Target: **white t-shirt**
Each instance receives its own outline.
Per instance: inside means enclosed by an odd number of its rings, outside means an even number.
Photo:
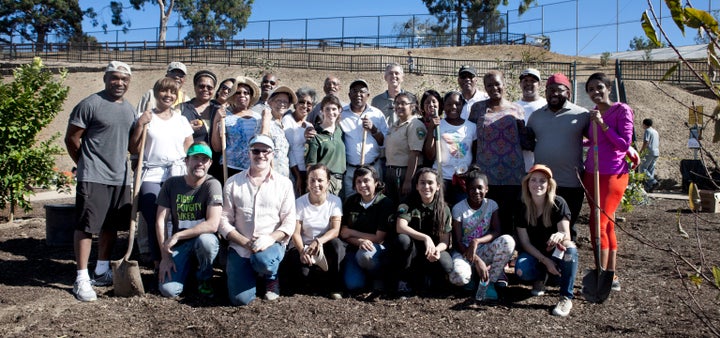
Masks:
[[[184,143],[186,138],[193,135],[193,131],[187,119],[180,114],[172,114],[168,120],[164,120],[153,114],[150,122],[147,126],[147,134],[144,152],[142,181],[160,183],[172,176],[184,174],[185,166],[182,160],[185,158],[185,154]]]
[[[466,120],[461,126],[455,126],[448,123],[443,118],[439,124],[441,139],[439,143],[441,148],[442,174],[443,178],[447,180],[451,179],[457,168],[463,167],[468,168],[472,163],[472,144],[477,138],[476,131],[476,124]],[[437,160],[432,168],[437,169]]]
[[[547,102],[545,98],[540,98],[537,100],[529,102],[521,100],[516,101],[524,110],[524,121],[527,126],[529,119],[533,112],[545,106]],[[527,150],[523,150],[523,156],[525,167],[526,172],[530,170],[530,169],[534,163],[534,152]]]
[[[299,123],[296,122],[292,113],[288,113],[282,117],[282,123],[286,138],[289,144],[289,152],[288,154],[290,167],[297,166],[300,171],[306,171],[305,160],[305,139],[304,135],[305,129],[312,125],[304,120]]]
[[[317,237],[327,232],[330,228],[330,218],[333,216],[342,216],[342,204],[340,198],[335,195],[328,193],[326,200],[322,205],[316,206],[310,203],[309,198],[309,194],[304,194],[296,200],[296,206],[297,220],[302,222],[301,236],[304,244],[309,244]]]

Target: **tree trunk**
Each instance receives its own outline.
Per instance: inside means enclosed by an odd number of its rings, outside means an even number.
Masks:
[[[8,218],[8,222],[13,222],[14,220],[15,207],[15,203],[13,202],[11,202],[10,205],[10,209]]]

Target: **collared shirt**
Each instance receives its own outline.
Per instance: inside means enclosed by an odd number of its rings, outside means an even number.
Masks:
[[[473,105],[477,102],[489,99],[489,96],[484,92],[479,89],[476,88],[475,92],[472,98],[468,99],[462,109],[461,114],[461,118],[467,120],[470,114],[471,109]]]
[[[385,115],[387,123],[390,126],[394,124],[398,119],[397,115],[394,111],[394,98],[390,97],[389,91],[388,90],[374,97],[371,101],[371,106],[375,107],[381,111]],[[407,92],[401,89],[399,93],[405,93]],[[416,97],[411,93],[406,94],[412,95],[414,99]],[[412,100],[417,102],[417,99],[416,99]]]
[[[378,144],[376,139],[369,132],[366,138],[364,150],[365,152],[365,162],[360,164],[363,136],[363,130],[361,118],[367,116],[380,133],[386,136],[388,129],[388,125],[382,112],[376,108],[366,104],[365,110],[360,115],[353,112],[348,104],[343,109],[340,122],[339,124],[343,132],[343,140],[345,144],[347,162],[352,165],[372,164],[380,155],[380,149],[382,146]]]
[[[286,246],[290,237],[294,232],[296,224],[296,211],[293,185],[289,179],[272,170],[259,187],[253,185],[248,171],[244,171],[229,178],[225,185],[223,208],[220,225],[218,230],[221,235],[225,237],[233,230],[250,239],[263,235],[269,235],[276,230],[281,231],[289,236],[281,243]],[[230,242],[230,248],[234,249],[241,257],[248,258],[252,252],[235,242]]]
[[[412,116],[405,122],[398,121],[390,128],[384,142],[386,150],[386,164],[393,166],[407,166],[410,155],[410,151],[422,151],[424,142],[427,132],[425,125],[416,116]]]

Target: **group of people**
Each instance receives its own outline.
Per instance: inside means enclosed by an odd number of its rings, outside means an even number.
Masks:
[[[347,294],[369,296],[444,292],[453,284],[480,301],[498,300],[498,290],[507,286],[506,268],[510,262],[520,280],[533,282],[532,295],[542,295],[548,276],[558,280],[561,298],[552,313],[563,317],[570,313],[578,264],[575,224],[587,189],[589,206],[603,209],[600,219],[590,216],[591,231],[599,221],[602,270],[616,271],[617,243],[612,218],[628,183],[629,166],[624,155],[632,154],[633,112],[627,105],[610,101],[611,80],[603,73],[592,74],[584,88],[597,107],[590,111],[570,103],[571,82],[560,72],[546,78],[545,98],[540,96],[541,74],[535,68],[521,72],[522,99],[513,103],[506,98],[506,78],[496,69],[480,75],[473,66],[462,66],[458,73],[458,91],[426,91],[418,98],[402,88],[405,73],[399,64],[389,64],[383,73],[388,89],[371,99],[369,83],[359,78],[350,83],[344,104],[338,77],[328,76],[323,87],[324,95],[319,101],[315,89],[283,87],[275,73],[265,73],[260,85],[245,76],[219,81],[214,73],[203,69],[193,75],[194,99],[181,92],[188,71],[180,61],[169,64],[167,72],[143,98],[135,110],[124,97],[132,76],[129,65],[114,60],[107,66],[104,77],[105,89],[78,103],[71,115],[65,140],[70,156],[78,163],[76,250],[77,276],[72,292],[83,302],[97,299],[92,287],[112,284],[108,261],[118,230],[128,229],[130,200],[128,152],[143,155],[135,175],[142,175],[139,204],[162,295],[175,298],[182,293],[195,256],[198,293],[212,296],[212,267],[221,246],[228,246],[225,268],[230,303],[246,305],[259,296],[269,301],[293,292],[323,292],[335,299]],[[92,234],[100,234],[98,259],[92,280],[87,270]],[[594,200],[593,175],[600,175],[600,200]],[[584,161],[582,149],[596,139]],[[620,290],[619,279],[614,279],[613,289]]]

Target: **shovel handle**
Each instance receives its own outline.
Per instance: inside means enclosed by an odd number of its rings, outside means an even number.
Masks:
[[[367,129],[363,128],[362,142],[361,147],[361,156],[359,165],[361,166],[364,165],[365,159],[365,145],[367,137]]]
[[[595,201],[594,206],[594,210],[595,222],[594,226],[595,234],[595,249],[596,263],[599,277],[603,269],[602,268],[600,256],[600,225],[599,225],[601,213],[600,206],[600,193],[599,172],[598,143],[597,136],[600,129],[597,123],[593,121],[593,167],[594,196],[593,197]]]
[[[137,220],[138,204],[140,187],[142,183],[142,171],[144,158],[144,154],[147,132],[147,125],[143,125],[142,135],[140,142],[140,146],[134,180],[132,194],[132,200],[131,217],[128,241],[128,248],[123,260],[128,261],[134,245],[135,233],[137,225]]]
[[[227,142],[225,126],[225,119],[221,117],[220,122],[221,145],[221,151],[223,166],[223,182],[226,182],[228,178],[228,173],[226,153],[226,148]]]

